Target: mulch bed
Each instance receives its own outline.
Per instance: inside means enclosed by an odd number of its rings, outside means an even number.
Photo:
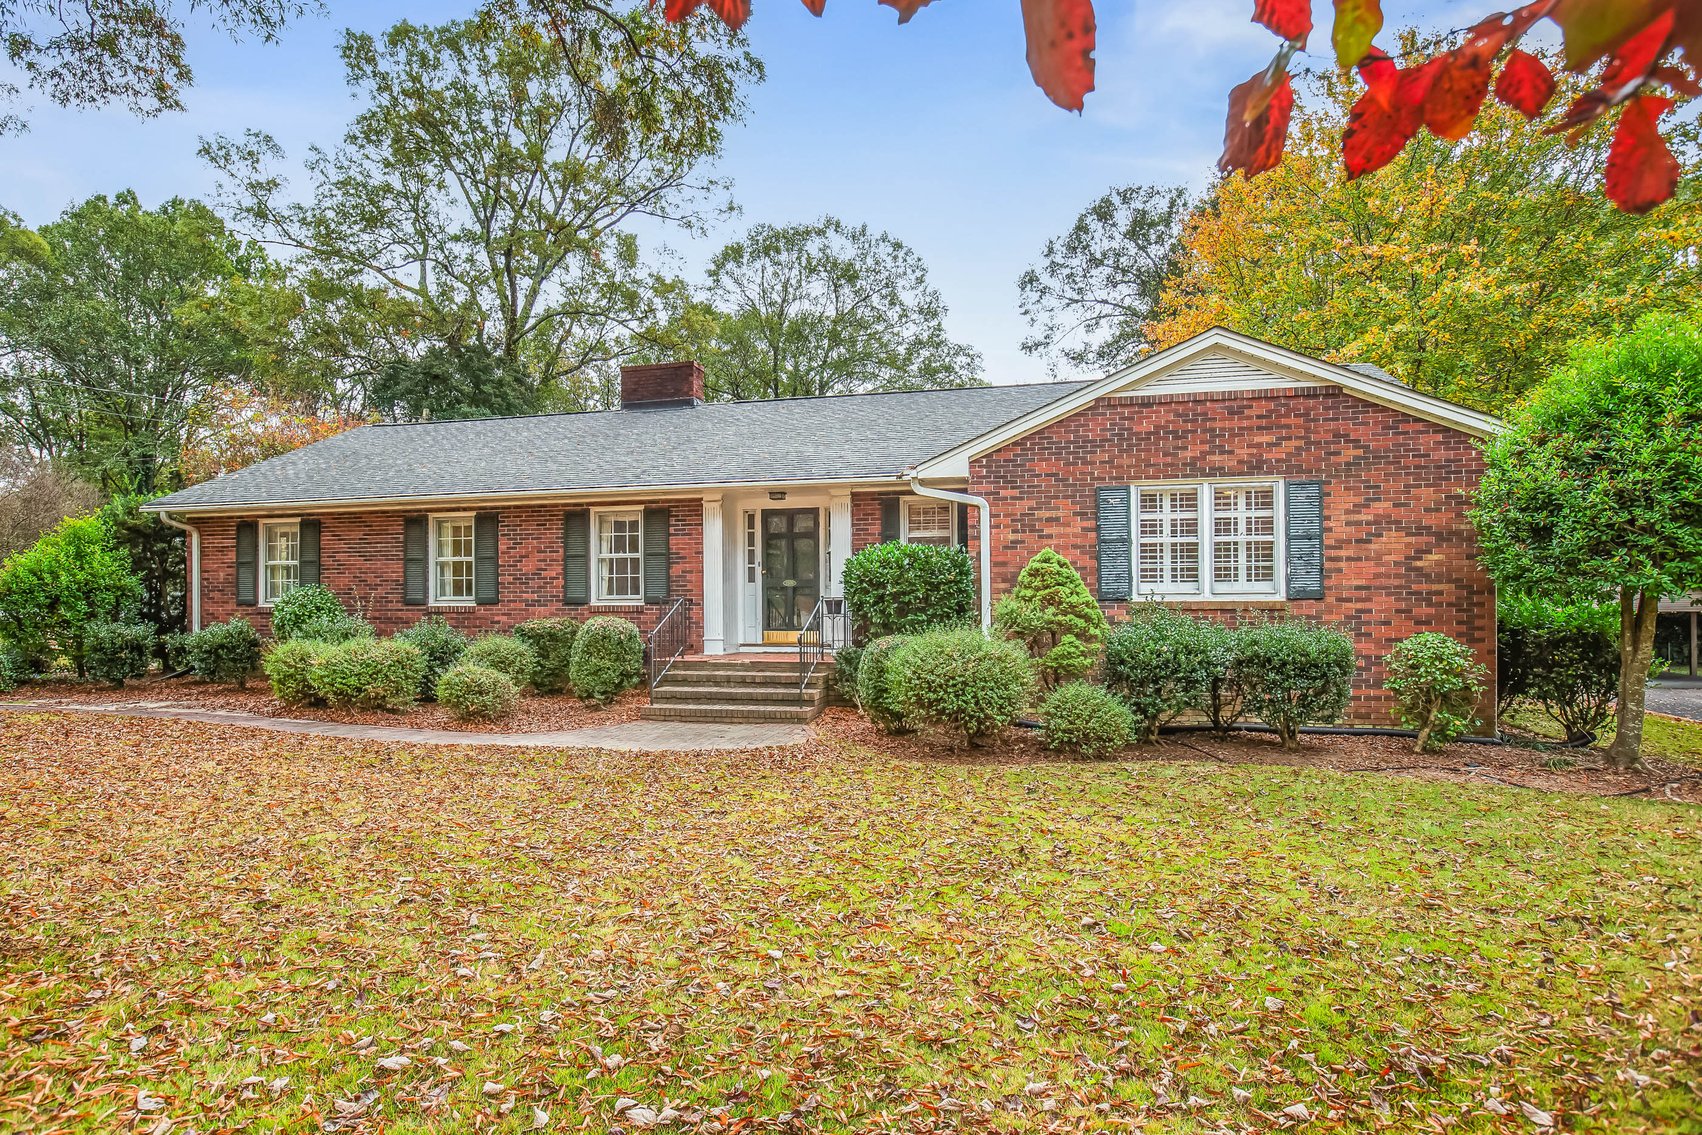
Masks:
[[[593,706],[567,695],[523,695],[514,715],[499,722],[461,722],[436,703],[424,703],[401,713],[370,710],[336,710],[320,707],[286,705],[270,694],[263,680],[252,681],[246,689],[184,677],[135,681],[118,690],[100,684],[69,681],[39,681],[20,688],[12,697],[65,704],[115,706],[130,703],[146,703],[205,711],[216,710],[242,712],[264,716],[354,724],[475,732],[535,733],[620,724],[638,719],[638,709],[647,702],[643,689],[625,692],[608,708]]]
[[[1459,783],[1476,783],[1596,796],[1640,796],[1687,803],[1702,803],[1702,768],[1653,758],[1648,772],[1624,772],[1604,766],[1601,750],[1538,749],[1519,736],[1504,745],[1454,744],[1434,753],[1414,753],[1411,741],[1397,737],[1305,735],[1299,752],[1284,752],[1274,735],[1242,732],[1222,740],[1203,732],[1163,736],[1158,744],[1132,747],[1117,759],[1129,763],[1195,761],[1232,765],[1263,765],[1321,769],[1346,773],[1376,772]],[[933,732],[891,736],[850,708],[830,708],[816,724],[819,737],[850,742],[906,760],[1025,763],[1066,761],[1073,759],[1044,749],[1037,730],[1012,729],[983,747],[972,748]],[[1572,767],[1550,768],[1544,764],[1557,756],[1576,762]]]

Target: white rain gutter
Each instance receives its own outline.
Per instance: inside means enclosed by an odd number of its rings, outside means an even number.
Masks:
[[[903,476],[917,495],[973,506],[977,509],[979,518],[979,579],[981,626],[984,631],[991,631],[991,584],[990,575],[991,557],[990,505],[984,497],[932,487],[922,483],[913,469],[906,469]]]
[[[189,576],[191,619],[191,632],[198,632],[201,628],[201,536],[196,527],[172,517],[169,513],[159,512],[160,519],[167,525],[181,530],[188,534],[189,542]]]

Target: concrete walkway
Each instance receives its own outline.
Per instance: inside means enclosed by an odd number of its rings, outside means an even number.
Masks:
[[[722,724],[641,721],[560,731],[525,733],[481,733],[464,731],[337,723],[305,719],[280,718],[235,711],[191,709],[168,703],[135,702],[107,705],[25,701],[0,702],[0,710],[91,713],[200,722],[299,734],[419,744],[508,746],[512,747],[579,748],[644,752],[738,750],[801,744],[809,738],[809,726],[770,724]]]

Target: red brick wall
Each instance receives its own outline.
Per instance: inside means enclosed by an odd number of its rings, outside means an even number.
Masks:
[[[1466,511],[1484,467],[1473,440],[1463,433],[1331,389],[1303,388],[1265,392],[1158,396],[1120,402],[1103,400],[973,462],[970,491],[988,498],[993,512],[992,572],[995,598],[1009,591],[1027,558],[1048,545],[1069,558],[1093,589],[1096,585],[1096,487],[1159,479],[1268,476],[1325,482],[1325,599],[1263,603],[1259,608],[1341,624],[1356,638],[1360,659],[1352,717],[1361,723],[1392,724],[1381,660],[1396,643],[1417,631],[1438,630],[1469,644],[1494,674],[1495,612],[1493,584],[1477,561],[1478,545]],[[1187,609],[1231,619],[1249,603],[1186,603]],[[1127,605],[1111,602],[1106,612],[1115,618]]]
[[[409,606],[402,602],[402,534],[405,511],[321,513],[321,582],[386,634],[410,625],[426,613],[439,614],[466,631],[506,630],[529,618],[566,615],[583,620],[596,613],[627,617],[647,632],[667,609],[667,604],[567,606],[562,602],[562,521],[564,505],[495,508],[499,515],[500,603],[485,605]],[[269,636],[269,609],[235,605],[235,517],[197,521],[202,537],[203,625],[242,614]],[[671,503],[670,586],[672,597],[690,596],[694,603],[694,639],[701,644],[702,558],[702,505],[693,500]],[[643,507],[648,501],[610,501],[594,507]]]

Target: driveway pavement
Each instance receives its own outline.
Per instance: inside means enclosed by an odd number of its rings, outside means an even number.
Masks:
[[[1660,682],[1651,684],[1646,693],[1646,708],[1656,712],[1702,722],[1702,681],[1681,682]]]

